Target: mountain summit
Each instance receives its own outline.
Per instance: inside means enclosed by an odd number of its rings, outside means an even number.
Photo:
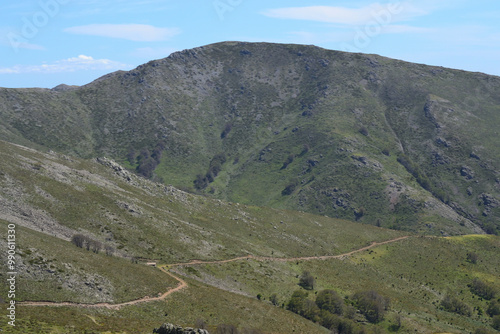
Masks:
[[[225,42],[174,53],[165,59],[151,61],[128,72],[114,72],[82,87],[59,86],[53,89],[0,89],[0,139],[40,149],[48,149],[82,157],[108,156],[143,175],[181,188],[236,202],[299,210],[393,228],[436,234],[500,233],[500,152],[498,130],[500,126],[500,78],[483,74],[409,63],[373,55],[347,53],[310,46],[260,43]]]

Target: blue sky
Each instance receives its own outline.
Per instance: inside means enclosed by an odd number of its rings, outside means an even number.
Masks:
[[[150,60],[166,57],[172,52],[227,40],[237,41],[311,44],[330,49],[354,52],[373,53],[408,61],[500,75],[500,2],[495,0],[393,0],[389,1],[341,0],[276,0],[272,1],[252,0],[3,0],[0,5],[0,87],[40,87],[51,88],[61,83],[76,85],[83,85],[105,74],[118,70],[129,70]]]

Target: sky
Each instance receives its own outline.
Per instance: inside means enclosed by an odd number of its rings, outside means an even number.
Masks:
[[[33,87],[52,88],[60,84],[84,85],[108,73],[119,70],[130,70],[151,60],[166,57],[173,52],[223,41],[265,42],[315,45],[326,49],[377,54],[407,61],[480,72],[500,76],[500,0],[393,0],[387,1],[357,0],[163,0],[3,0],[0,4],[0,87]]]

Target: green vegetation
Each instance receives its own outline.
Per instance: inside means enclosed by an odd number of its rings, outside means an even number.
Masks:
[[[473,233],[499,234],[500,200],[498,171],[500,167],[498,141],[500,80],[494,76],[402,62],[374,55],[349,54],[309,46],[226,42],[175,53],[165,59],[152,61],[128,72],[116,72],[83,87],[68,91],[32,89],[0,89],[0,138],[39,149],[52,150],[82,157],[109,156],[140,175],[193,192],[238,203],[302,211],[374,225],[379,221],[383,227],[436,235],[455,235]],[[222,152],[229,163],[213,158]]]
[[[14,333],[147,333],[167,321],[184,327],[203,326],[212,332],[267,333],[487,333],[500,329],[500,247],[499,230],[500,205],[498,136],[500,81],[496,77],[401,62],[372,55],[349,54],[304,46],[228,42],[180,52],[126,72],[117,72],[88,85],[71,91],[0,89],[0,139],[0,167],[0,234],[5,235],[8,224],[16,224],[17,326],[4,331]],[[179,287],[165,299],[124,306],[118,309],[76,307],[68,305],[107,303],[111,305],[159,295]],[[23,306],[22,301],[72,302],[55,307]],[[174,276],[146,265],[146,261],[164,265]],[[487,94],[463,95],[478,88]],[[0,251],[6,254],[6,240],[0,240]],[[3,302],[8,286],[0,285]]]

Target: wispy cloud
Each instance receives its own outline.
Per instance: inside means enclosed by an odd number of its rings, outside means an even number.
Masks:
[[[180,34],[180,29],[176,28],[171,28],[155,27],[150,25],[136,24],[92,24],[90,25],[78,26],[67,28],[63,31],[70,33],[84,35],[88,35],[123,39],[141,42],[148,42],[163,41],[171,39],[174,36]]]
[[[21,33],[14,32],[16,31],[10,27],[0,27],[0,46],[8,46],[13,47],[17,49],[38,50],[47,50],[44,46],[38,44],[30,43],[27,39],[23,38]]]
[[[318,6],[296,7],[269,9],[263,12],[263,15],[274,18],[287,19],[304,20],[345,25],[357,25],[364,24],[377,18],[392,23],[407,20],[413,17],[425,15],[427,12],[424,8],[415,6],[410,2],[398,2],[396,3],[383,5],[379,3],[375,3],[370,5],[358,8],[339,7],[331,6]]]
[[[61,60],[55,62],[50,64],[32,65],[17,65],[10,67],[0,67],[0,74],[17,74],[34,73],[45,74],[69,72],[73,72],[85,70],[110,70],[127,69],[132,66],[107,59],[94,59],[92,56],[80,55],[79,56]]]

